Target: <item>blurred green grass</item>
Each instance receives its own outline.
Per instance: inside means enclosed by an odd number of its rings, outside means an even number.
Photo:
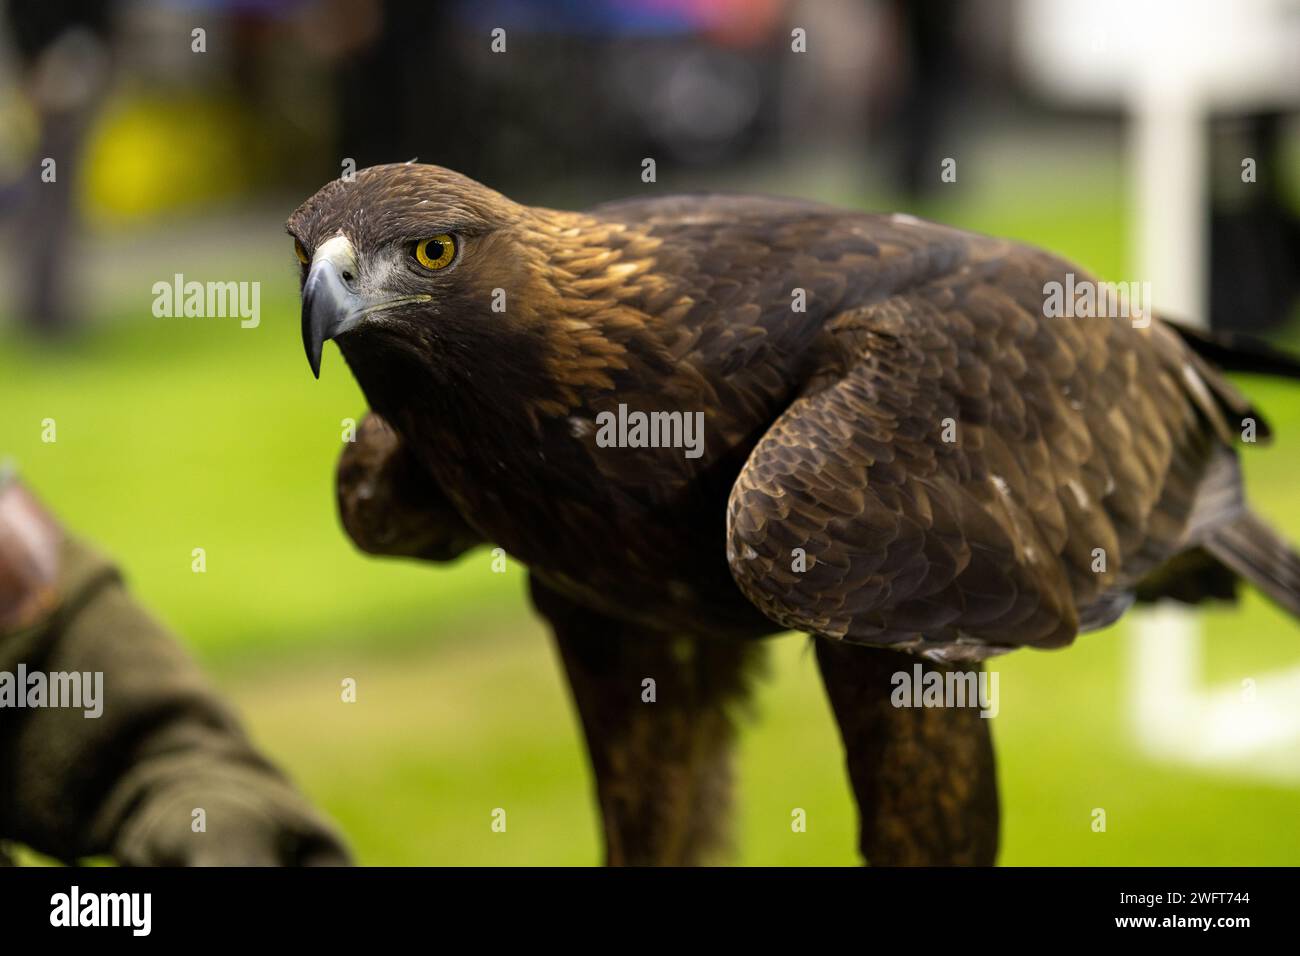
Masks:
[[[264,310],[262,327],[242,331],[235,320],[140,320],[138,315],[110,317],[80,340],[53,348],[43,343],[12,336],[0,352],[6,414],[0,445],[69,525],[119,558],[139,595],[211,658],[223,663],[370,632],[378,608],[386,632],[400,634],[456,623],[466,607],[490,611],[494,577],[476,573],[490,564],[483,554],[436,576],[411,563],[370,561],[353,551],[334,518],[333,471],[346,417],[360,418],[366,405],[336,353],[320,383],[313,380],[302,357],[292,288],[285,288]],[[191,571],[193,548],[206,551],[206,573]],[[57,441],[42,442],[42,421],[54,419]]]
[[[365,404],[332,346],[320,382],[312,381],[302,355],[288,241],[284,268],[252,263],[247,278],[263,277],[262,327],[241,331],[236,321],[150,319],[148,286],[175,271],[206,279],[200,264],[169,262],[141,280],[139,300],[105,303],[84,338],[54,350],[6,330],[0,344],[0,444],[69,525],[119,558],[137,594],[182,635],[242,708],[258,738],[344,827],[365,864],[588,864],[597,860],[597,829],[575,721],[544,633],[527,612],[519,569],[494,575],[485,550],[438,569],[366,558],[352,550],[333,515],[332,476],[343,418],[360,414]],[[1162,763],[1136,750],[1128,714],[1129,638],[1123,626],[1085,637],[1063,653],[1018,653],[998,660],[1004,706],[995,723],[1005,812],[1004,864],[1294,864],[1300,861],[1297,790],[1240,776]],[[855,863],[853,815],[836,737],[803,637],[773,641],[773,667],[741,746],[737,860],[749,864]],[[1102,166],[1062,191],[1056,178],[1006,177],[961,195],[978,197],[911,211],[966,227],[1036,242],[1106,277],[1124,278],[1126,221],[1121,179]],[[1240,609],[1205,612],[1206,683],[1226,684],[1300,662],[1300,629],[1252,594]],[[1300,447],[1300,387],[1272,381],[1244,382],[1280,435],[1273,449],[1245,453],[1250,488],[1259,509],[1300,540],[1300,503],[1292,492]],[[339,681],[358,679],[359,702],[340,704]],[[808,811],[808,833],[790,832],[793,807]],[[1108,832],[1090,831],[1093,807],[1107,808]],[[507,809],[507,833],[491,833],[490,813]],[[195,546],[207,549],[207,573],[189,569]],[[56,419],[58,442],[41,442],[41,421]],[[858,196],[823,196],[853,205],[887,207]]]

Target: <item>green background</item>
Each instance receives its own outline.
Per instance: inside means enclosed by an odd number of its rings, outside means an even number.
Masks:
[[[228,232],[173,246],[165,262],[142,260],[136,280],[92,304],[89,333],[54,350],[5,330],[0,341],[0,446],[68,524],[120,559],[135,593],[181,636],[243,712],[256,738],[343,827],[363,864],[592,864],[600,855],[580,736],[546,635],[527,609],[521,569],[495,574],[487,550],[473,552],[451,567],[371,559],[352,550],[334,515],[332,478],[344,417],[361,415],[365,403],[332,345],[317,383],[301,355],[293,251],[270,214],[256,235]],[[1294,783],[1270,782],[1247,767],[1199,769],[1154,758],[1138,748],[1131,714],[1132,636],[1124,623],[1053,653],[1023,652],[999,659],[1002,703],[994,728],[1003,798],[1005,864],[1294,864],[1300,861],[1300,796]],[[805,637],[773,639],[770,676],[762,685],[740,750],[735,861],[747,864],[848,864],[856,862],[853,812],[836,737]],[[1064,181],[1056,168],[995,170],[966,198],[911,212],[1043,245],[1108,278],[1124,278],[1128,267],[1126,185],[1117,168],[1093,164]],[[1300,663],[1300,628],[1251,593],[1240,608],[1205,611],[1204,685],[1231,685]],[[1244,380],[1279,435],[1275,446],[1245,451],[1249,487],[1259,510],[1300,540],[1300,503],[1293,488],[1300,447],[1300,383]],[[262,325],[242,331],[234,320],[152,319],[149,286],[177,271],[198,279],[220,275],[262,280]],[[863,208],[890,208],[889,200],[759,171],[743,186],[809,195]],[[792,833],[789,816],[796,806],[808,812],[807,833]],[[340,680],[358,680],[358,702],[340,702]],[[206,549],[207,573],[191,573],[191,550]],[[491,812],[507,809],[507,832],[491,832]],[[1106,810],[1107,832],[1092,831],[1093,808]],[[40,440],[45,418],[56,420],[57,442]]]

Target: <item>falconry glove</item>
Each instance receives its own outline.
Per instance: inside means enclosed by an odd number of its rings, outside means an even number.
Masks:
[[[347,863],[347,851],[330,825],[314,811],[283,774],[253,747],[237,721],[178,643],[130,597],[116,568],[85,544],[66,534],[20,483],[11,479],[0,485],[0,679],[9,678],[11,693],[0,710],[0,839],[15,840],[64,861],[106,854],[127,865],[266,865]],[[85,694],[71,706],[55,697],[54,688],[72,686],[55,675],[67,675]]]

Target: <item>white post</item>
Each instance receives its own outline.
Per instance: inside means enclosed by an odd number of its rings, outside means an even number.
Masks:
[[[1206,327],[1207,194],[1206,181],[1207,153],[1202,111],[1192,99],[1184,77],[1177,88],[1170,87],[1164,70],[1150,70],[1134,93],[1130,129],[1130,164],[1134,183],[1136,279],[1151,283],[1152,299],[1159,313]],[[1196,696],[1190,691],[1199,685],[1202,632],[1194,613],[1182,605],[1169,604],[1153,610],[1139,609],[1130,616],[1128,681],[1130,704],[1142,747],[1158,751],[1177,749],[1176,741],[1185,740]]]

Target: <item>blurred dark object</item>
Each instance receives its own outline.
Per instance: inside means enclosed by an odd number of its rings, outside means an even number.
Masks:
[[[23,86],[39,121],[39,137],[32,163],[16,185],[7,190],[0,205],[1,213],[15,212],[19,241],[19,317],[35,331],[48,335],[60,334],[73,324],[68,281],[71,243],[76,229],[75,190],[85,137],[100,103],[109,73],[108,35],[113,4],[99,0],[43,0],[39,3],[13,3],[7,8],[8,22],[21,68]],[[53,179],[48,181],[46,160],[54,160]]]
[[[1283,134],[1288,115],[1277,112],[1265,112],[1246,116],[1218,118],[1211,123],[1211,163],[1214,171],[1210,231],[1210,313],[1216,325],[1247,331],[1264,331],[1278,327],[1291,317],[1300,296],[1300,217],[1287,202],[1281,170],[1285,161]],[[1255,161],[1255,182],[1242,182],[1242,162],[1249,157]]]
[[[669,156],[691,164],[736,158],[775,126],[779,68],[773,49],[781,3],[726,4],[593,1],[578,3],[482,1],[436,6],[386,3],[374,42],[341,58],[336,81],[340,105],[339,156],[355,159],[357,167],[416,158],[467,171],[477,178],[510,187],[547,182],[559,177],[636,176],[642,157]],[[493,52],[493,29],[504,30],[505,53]]]
[[[958,0],[932,0],[922,3],[894,0],[893,6],[906,52],[890,119],[899,137],[900,146],[893,169],[895,186],[909,199],[914,201],[926,198],[938,187],[942,138],[963,91],[963,47],[957,34],[961,4]]]

